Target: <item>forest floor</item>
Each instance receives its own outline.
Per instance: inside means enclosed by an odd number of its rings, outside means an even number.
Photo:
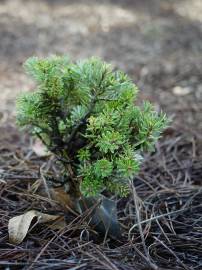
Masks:
[[[0,181],[0,269],[111,269],[115,270],[154,269],[189,269],[198,270],[202,269],[202,130],[202,2],[198,0],[77,0],[0,0]],[[141,238],[137,225],[129,236],[128,232],[136,221],[133,197],[118,200],[118,215],[123,228],[123,239],[116,240],[83,237],[88,228],[86,221],[74,223],[59,233],[53,229],[40,225],[31,230],[23,243],[16,247],[8,242],[8,221],[11,217],[22,214],[28,209],[40,209],[45,212],[52,207],[51,203],[31,192],[30,188],[33,183],[40,178],[39,169],[47,164],[47,158],[38,158],[32,148],[33,141],[29,136],[19,131],[15,123],[15,99],[20,92],[33,90],[33,84],[23,71],[22,64],[29,56],[47,56],[52,54],[67,54],[74,60],[96,55],[112,63],[116,68],[120,68],[129,74],[140,89],[139,100],[147,99],[154,103],[157,109],[165,111],[172,119],[172,125],[165,131],[161,140],[156,146],[156,152],[146,156],[140,173],[134,180],[138,195],[141,199],[140,210],[144,240]]]

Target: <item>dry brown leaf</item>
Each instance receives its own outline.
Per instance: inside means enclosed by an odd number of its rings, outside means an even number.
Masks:
[[[32,147],[33,150],[38,157],[46,157],[50,155],[50,153],[42,142],[38,139],[36,139]]]
[[[60,230],[65,228],[67,224],[66,225],[65,217],[61,216],[60,218],[51,224],[48,225],[48,227],[54,230]]]
[[[36,217],[38,223],[44,223],[57,220],[61,216],[45,214],[35,210],[31,210],[21,215],[14,217],[9,220],[8,228],[9,238],[10,243],[15,244],[20,244],[26,236],[28,232],[30,225],[33,219]]]
[[[51,191],[51,195],[53,199],[59,203],[64,209],[74,209],[75,207],[75,201],[73,201],[69,194],[65,192],[64,188],[63,187],[59,187],[57,188],[53,188],[49,191]]]

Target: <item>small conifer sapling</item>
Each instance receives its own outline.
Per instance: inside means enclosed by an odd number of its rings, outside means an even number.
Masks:
[[[82,197],[97,196],[105,190],[121,196],[125,196],[130,192],[129,180],[138,173],[141,161],[142,152],[152,149],[161,132],[167,126],[167,119],[164,113],[158,114],[149,102],[144,102],[141,107],[135,104],[138,89],[127,75],[120,71],[114,71],[110,65],[94,57],[73,64],[67,57],[53,56],[45,59],[41,59],[34,57],[27,60],[24,65],[26,70],[36,82],[36,91],[22,94],[17,101],[17,121],[20,126],[29,128],[32,134],[40,139],[62,165],[61,176],[66,191],[74,201]]]

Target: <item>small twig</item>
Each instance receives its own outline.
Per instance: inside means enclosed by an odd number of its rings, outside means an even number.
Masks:
[[[43,164],[40,168],[40,172],[42,180],[43,180],[44,188],[46,192],[49,199],[52,199],[50,193],[48,185],[46,179],[43,174],[43,170],[42,172],[44,166]]]
[[[38,260],[47,248],[52,242],[58,238],[65,232],[64,228],[63,228],[58,232],[61,232],[57,235],[54,235],[41,250],[34,260],[33,262],[28,269],[29,270],[31,270],[34,264],[37,263]]]
[[[118,270],[118,269],[115,264],[114,264],[102,253],[96,249],[96,250],[99,254],[100,255],[102,256],[102,259],[99,259],[98,256],[94,256],[93,254],[86,252],[84,252],[81,248],[81,252],[86,255],[92,258],[98,262],[106,268],[104,269],[113,270]]]
[[[2,177],[3,179],[1,180],[25,180],[30,181],[28,180],[32,181],[30,180],[36,180],[40,178],[38,177],[31,176],[17,175],[3,175]]]
[[[146,223],[157,220],[163,217],[165,217],[170,215],[175,214],[186,211],[187,209],[188,211],[188,208],[185,208],[181,209],[168,213],[163,214],[147,219],[140,222],[141,225],[145,223]],[[135,224],[130,228],[129,232],[128,236],[129,234],[129,238],[132,238],[130,237],[132,230],[133,230],[140,225],[137,223]]]
[[[89,110],[76,126],[74,127],[67,141],[66,143],[65,141],[65,146],[66,144],[68,149],[69,144],[73,141],[76,134],[80,129],[82,126],[86,124],[86,121],[87,119],[90,115],[93,110],[97,100],[95,99],[94,98],[91,102],[90,107],[89,105]]]
[[[158,242],[170,252],[182,266],[184,269],[189,270],[191,269],[185,265],[173,251],[162,241],[158,239],[158,238],[154,236],[154,239]]]
[[[144,237],[141,223],[140,213],[138,203],[139,205],[137,193],[133,183],[133,180],[131,180],[131,185],[133,193],[133,197],[135,206],[136,214],[138,224],[140,235],[142,242],[143,248],[146,256],[148,260],[147,260],[151,268],[155,270],[158,268],[156,265],[151,262],[151,259],[148,251],[146,246]]]
[[[135,250],[146,262],[146,263],[152,267],[152,269],[157,270],[158,270],[158,267],[152,263],[152,264],[151,266],[151,262],[148,257],[145,256],[132,242],[133,241],[130,241],[132,245]]]

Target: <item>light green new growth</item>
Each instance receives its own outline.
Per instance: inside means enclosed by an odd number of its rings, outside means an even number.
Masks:
[[[150,149],[159,137],[162,130],[167,124],[167,118],[163,113],[158,114],[149,102],[143,103],[142,107],[138,107],[135,102],[138,89],[127,75],[119,71],[114,71],[110,65],[96,58],[91,58],[74,64],[65,57],[58,57],[54,56],[46,59],[30,58],[25,64],[26,69],[36,82],[36,91],[24,94],[17,99],[17,121],[20,126],[29,127],[34,135],[39,137],[49,150],[53,152],[62,163],[65,169],[63,173],[67,176],[69,182],[78,187],[85,196],[96,195],[106,189],[123,197],[129,192],[129,179],[138,173],[141,160],[140,152]]]

